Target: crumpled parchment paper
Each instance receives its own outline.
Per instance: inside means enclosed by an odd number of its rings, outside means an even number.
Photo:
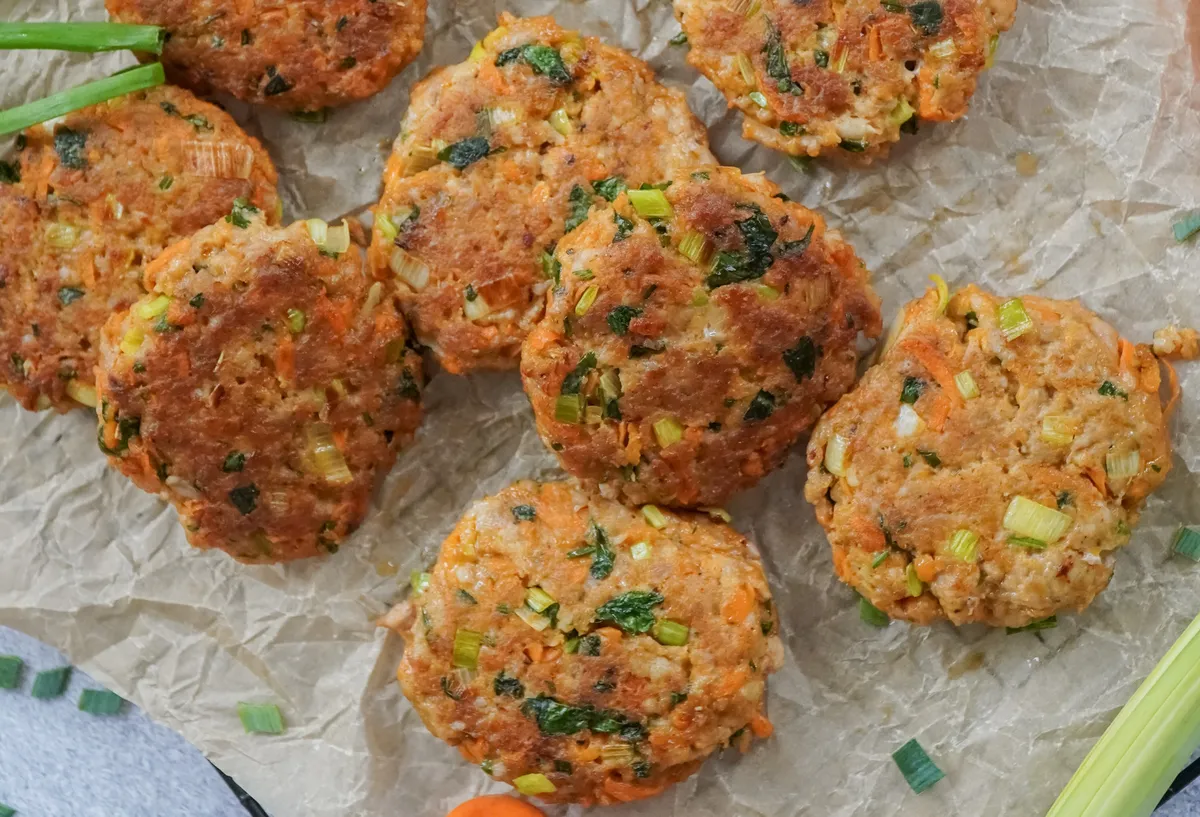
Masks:
[[[0,406],[0,620],[65,650],[76,663],[191,740],[278,816],[408,815],[438,817],[470,795],[504,789],[426,732],[393,681],[402,643],[371,624],[402,592],[409,570],[433,562],[438,545],[467,503],[520,477],[554,477],[555,464],[538,440],[516,374],[432,380],[426,423],[379,491],[364,527],[335,558],[283,567],[242,567],[221,554],[190,551],[172,510],[107,467],[95,443],[95,421],[81,411],[66,417],[22,412],[7,397]],[[1200,326],[1199,247],[1175,244],[1170,224],[1200,199],[1200,4],[1179,0],[1024,0],[965,122],[925,127],[872,169],[796,171],[780,156],[741,140],[739,119],[666,41],[678,31],[667,0],[433,0],[425,52],[386,92],[313,125],[231,104],[240,121],[265,141],[280,168],[289,217],[335,217],[375,201],[384,160],[414,82],[436,65],[461,61],[505,8],[520,14],[556,13],[562,23],[625,46],[652,62],[666,82],[686,86],[695,111],[712,126],[713,149],[725,163],[768,172],[793,197],[824,212],[865,258],[889,315],[939,272],[954,286],[973,281],[1002,292],[1081,298],[1128,336],[1143,342],[1168,319]],[[789,664],[771,680],[769,706],[776,737],[711,760],[693,779],[646,803],[608,809],[607,814],[702,817],[810,815],[1041,815],[1122,703],[1200,608],[1200,568],[1168,554],[1176,525],[1200,519],[1200,368],[1183,366],[1185,397],[1175,423],[1176,467],[1119,557],[1113,584],[1084,615],[1061,617],[1058,629],[1011,636],[979,627],[871,628],[860,622],[853,594],[834,578],[824,537],[802,495],[803,449],[798,445],[788,466],[730,505],[736,525],[760,544],[781,613]],[[0,107],[104,75],[131,58],[16,52],[0,55]],[[915,735],[948,775],[921,797],[911,794],[888,755]],[[3,19],[104,19],[102,0],[0,0]],[[290,727],[281,737],[245,736],[234,711],[240,700],[277,702]]]

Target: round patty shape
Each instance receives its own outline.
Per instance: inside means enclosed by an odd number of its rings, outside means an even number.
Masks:
[[[162,26],[169,35],[161,58],[171,80],[201,93],[226,92],[242,100],[295,111],[316,111],[370,97],[383,89],[422,50],[427,0],[216,0],[106,0],[113,21]]]
[[[401,634],[408,643],[398,676],[402,689],[430,731],[496,778],[528,790],[531,783],[541,783],[539,796],[550,802],[604,804],[644,799],[691,775],[708,755],[731,742],[771,734],[763,713],[766,677],[783,664],[776,614],[757,551],[732,528],[695,514],[648,516],[634,509],[584,493],[567,483],[518,482],[470,507],[444,543],[432,575],[414,578],[415,594],[380,622]]]
[[[744,115],[743,136],[789,154],[814,156],[832,150],[870,156],[882,154],[906,131],[914,132],[918,120],[950,121],[964,116],[981,70],[989,66],[1000,32],[1011,27],[1017,0],[848,0],[839,3],[832,0],[674,0],[675,9],[690,43],[688,61],[707,76]]]
[[[19,151],[0,162],[0,384],[28,410],[54,408],[62,413],[81,404],[95,405],[93,378],[100,328],[113,311],[125,308],[142,294],[142,267],[167,245],[225,216],[241,197],[277,220],[276,169],[259,143],[244,133],[226,113],[178,88],[164,87],[122,97],[69,114],[52,126],[34,126],[18,138]]]
[[[378,205],[370,258],[376,274],[400,279],[405,311],[420,342],[431,348],[449,372],[516,368],[521,341],[542,313],[548,280],[541,259],[563,235],[581,224],[590,205],[627,183],[636,186],[682,167],[713,161],[704,129],[688,108],[682,93],[659,86],[650,67],[623,51],[558,27],[550,17],[519,19],[504,14],[499,28],[482,40],[466,63],[437,70],[417,85],[386,173],[384,196]]]
[[[866,270],[851,248],[813,212],[780,198],[780,189],[760,175],[744,175],[732,168],[707,167],[675,176],[665,191],[629,191],[608,208],[594,210],[586,223],[560,242],[554,259],[561,285],[552,290],[545,316],[525,342],[521,371],[540,434],[569,473],[627,501],[686,506],[716,506],[782,464],[791,445],[854,383],[857,335],[878,336],[881,321]],[[630,199],[653,199],[665,216],[652,219],[641,215]]]
[[[169,248],[146,268],[147,295],[110,319],[103,328],[97,384],[101,401],[99,441],[111,464],[144,489],[175,503],[192,546],[221,549],[243,562],[280,562],[332,552],[363,519],[376,478],[390,468],[397,450],[411,439],[420,419],[421,366],[419,356],[406,347],[407,331],[393,293],[365,273],[358,247],[338,255],[320,250],[302,221],[285,229],[268,227],[253,210],[240,206],[226,219]]]
[[[1159,394],[1160,366],[1148,347],[1132,344],[1080,304],[1035,297],[1003,300],[971,286],[951,297],[944,313],[936,290],[907,305],[883,359],[816,426],[808,448],[809,475],[805,491],[830,539],[836,574],[889,616],[925,625],[943,617],[957,624],[979,622],[1020,628],[1067,609],[1083,610],[1110,581],[1115,550],[1127,542],[1144,498],[1162,483],[1171,465],[1170,448]]]

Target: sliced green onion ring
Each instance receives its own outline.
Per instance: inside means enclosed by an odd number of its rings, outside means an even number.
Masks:
[[[1016,496],[1011,500],[1002,522],[1004,528],[1020,537],[1037,540],[1048,545],[1056,542],[1068,531],[1073,523],[1072,517],[1022,496]]]
[[[454,667],[475,670],[478,664],[478,657],[483,641],[483,634],[478,632],[466,629],[457,629],[455,635],[453,644],[452,661]]]
[[[950,538],[947,547],[950,554],[960,561],[974,563],[977,558],[977,547],[979,540],[979,536],[970,530],[960,529],[954,532]]]
[[[644,218],[671,218],[674,214],[673,209],[662,190],[656,189],[638,190],[628,190],[627,194],[631,203],[639,215]]]

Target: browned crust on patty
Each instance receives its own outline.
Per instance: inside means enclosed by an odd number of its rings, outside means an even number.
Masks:
[[[527,774],[544,774],[557,790],[540,798],[558,803],[608,804],[650,797],[693,773],[711,752],[752,733],[765,737],[771,728],[763,716],[766,677],[783,663],[777,616],[757,553],[734,529],[694,514],[666,514],[666,525],[655,529],[637,510],[583,493],[567,483],[540,484],[522,481],[472,505],[443,544],[427,588],[400,605],[382,621],[408,641],[398,675],[402,689],[430,731],[505,783]],[[598,618],[598,610],[613,598],[630,591],[660,594],[650,610],[656,621],[670,620],[688,628],[686,644],[673,646]],[[590,707],[611,722],[563,730],[535,717],[539,697],[573,707]],[[455,671],[454,642],[460,629],[478,633],[482,640],[473,672]],[[598,578],[595,555],[571,554],[597,542],[597,528],[612,552],[611,572]],[[525,605],[528,588],[537,587],[554,599],[554,624]],[[627,750],[624,759],[610,756],[613,748]]]
[[[988,66],[999,34],[1012,25],[1017,0],[917,0],[882,4],[877,0],[850,0],[846,2],[777,0],[675,0],[675,9],[690,43],[688,61],[717,85],[730,103],[744,113],[743,136],[789,154],[814,156],[825,153],[868,160],[885,152],[916,120],[951,121],[965,115],[980,72]]]
[[[1159,394],[1159,365],[1147,346],[1132,344],[1079,303],[1024,296],[1020,299],[1034,326],[1022,336],[1007,341],[998,326],[997,309],[1004,300],[971,286],[956,294],[941,315],[936,291],[907,305],[895,341],[879,363],[817,425],[808,448],[809,475],[805,491],[829,537],[837,574],[888,615],[924,625],[940,618],[1017,628],[1064,610],[1083,610],[1109,582],[1116,550],[1126,543],[1146,497],[1163,482],[1171,465],[1170,445]],[[1003,521],[1009,505],[1018,495],[1069,516],[1071,526],[1060,539],[1039,545],[1005,528]],[[980,538],[973,558],[963,560],[948,548],[956,530],[969,530]],[[1105,471],[1110,456],[1140,454],[1135,476],[1118,479]],[[829,471],[826,448],[836,434],[847,442],[841,477]],[[963,370],[969,372],[981,395],[965,400],[952,379]],[[919,422],[914,428],[899,420],[906,380]],[[1068,431],[1060,438],[1043,432],[1045,417],[1060,418]],[[917,582],[909,591],[909,572]]]
[[[424,36],[426,0],[178,0],[107,0],[107,8],[114,21],[162,26],[169,36],[161,57],[170,79],[199,93],[225,92],[245,101],[296,111],[315,111],[356,101],[378,93],[420,53]]]
[[[540,433],[568,472],[627,501],[687,506],[717,506],[782,463],[790,447],[854,381],[858,333],[875,337],[881,321],[865,268],[849,246],[812,211],[779,198],[779,189],[760,175],[745,176],[733,168],[706,167],[674,176],[665,194],[674,215],[656,225],[641,217],[624,195],[610,208],[594,209],[586,224],[567,236],[557,249],[561,283],[549,296],[546,314],[523,346],[522,375]],[[750,223],[765,220],[776,235],[761,275],[715,286],[714,269],[722,253],[746,254]],[[561,397],[577,390],[584,408],[579,423],[556,415]],[[707,242],[703,259],[688,258],[679,248],[689,235]],[[662,424],[678,423],[679,439],[663,445]],[[594,287],[595,301],[580,315],[580,302]],[[632,226],[627,237],[618,238],[618,217]],[[583,380],[571,374],[584,362]]]
[[[101,445],[112,464],[143,488],[174,503],[192,546],[221,549],[243,562],[280,562],[334,552],[365,516],[373,486],[389,470],[398,449],[410,441],[420,419],[421,363],[407,344],[408,333],[392,292],[365,274],[358,247],[333,258],[320,252],[302,221],[284,229],[268,227],[259,216],[247,215],[245,221],[223,221],[168,249],[146,269],[147,294],[128,311],[115,314],[104,327],[98,380]],[[329,466],[343,460],[348,473]]]
[[[235,200],[243,197],[261,208],[273,222],[279,217],[275,167],[258,141],[244,133],[229,115],[183,90],[168,86],[119,98],[68,115],[55,125],[30,128],[19,139],[20,150],[6,159],[8,183],[0,182],[0,383],[27,409],[53,408],[62,413],[80,405],[67,390],[90,400],[100,327],[112,312],[126,307],[141,295],[142,266],[169,244],[229,214]]]
[[[550,17],[518,19],[506,14],[465,63],[436,70],[416,86],[385,177],[385,192],[375,211],[376,224],[369,259],[376,276],[393,277],[406,258],[424,272],[420,279],[402,273],[399,281],[405,312],[419,341],[430,348],[449,372],[516,368],[521,342],[541,314],[547,282],[539,259],[563,236],[574,202],[593,199],[593,182],[619,175],[635,186],[678,168],[712,161],[703,127],[688,108],[683,93],[659,85],[651,67],[625,52],[556,25]],[[487,152],[467,162],[463,151],[457,164],[437,159],[440,151],[475,144]],[[537,68],[520,54],[526,45],[541,48],[546,59]]]

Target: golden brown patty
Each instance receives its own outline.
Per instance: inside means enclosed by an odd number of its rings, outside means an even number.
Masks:
[[[878,336],[881,321],[865,269],[850,247],[813,212],[779,198],[779,189],[760,175],[743,176],[737,169],[709,167],[675,176],[664,194],[633,190],[610,207],[594,210],[585,224],[562,240],[555,256],[561,285],[552,291],[545,316],[525,342],[521,371],[542,439],[555,450],[566,471],[628,501],[690,506],[718,505],[782,463],[790,446],[854,383],[857,335]],[[659,195],[671,212],[663,218],[644,218],[628,198]]]
[[[392,291],[365,275],[358,247],[333,257],[320,251],[302,222],[285,229],[268,227],[258,215],[240,206],[225,220],[168,249],[146,269],[148,295],[108,321],[103,330],[98,382],[101,422],[99,440],[111,463],[144,489],[174,502],[193,546],[220,549],[245,562],[281,562],[333,551],[363,518],[376,477],[388,471],[398,448],[409,442],[420,419],[421,366],[419,357],[406,347],[407,332]]]
[[[171,79],[200,93],[222,91],[246,101],[297,111],[315,111],[369,97],[383,89],[421,51],[424,33],[427,0],[237,0],[106,0],[107,9],[115,21],[163,26],[169,37],[161,57]]]
[[[744,136],[790,154],[815,156],[833,149],[872,156],[882,154],[920,119],[946,121],[964,116],[980,72],[990,64],[999,33],[1012,25],[1017,0],[848,0],[839,3],[832,0],[675,0],[675,9],[690,43],[689,62],[706,75],[744,115]]]
[[[942,618],[1017,628],[1063,610],[1083,610],[1110,581],[1115,550],[1127,542],[1144,498],[1162,483],[1170,467],[1170,449],[1159,393],[1159,364],[1147,347],[1122,340],[1115,330],[1079,304],[1029,296],[1009,302],[971,286],[955,295],[942,315],[936,291],[907,305],[898,334],[882,361],[818,423],[809,445],[807,495],[830,539],[837,574],[888,615],[923,624]],[[998,310],[1021,316],[1014,304],[1020,303],[1030,322],[1023,334],[1002,331]]]
[[[451,744],[495,778],[524,787],[544,775],[543,800],[587,804],[624,802],[651,796],[692,774],[707,755],[728,743],[771,734],[763,712],[766,676],[783,664],[776,615],[756,550],[732,528],[691,513],[648,518],[632,508],[587,495],[565,483],[518,482],[498,494],[473,504],[443,545],[433,574],[413,583],[425,586],[380,622],[401,634],[408,643],[398,676],[402,689],[431,732]]]
[[[370,260],[377,276],[399,277],[406,313],[420,342],[432,348],[446,369],[457,374],[480,368],[515,369],[521,342],[542,311],[547,282],[540,259],[565,233],[580,223],[606,180],[620,178],[635,186],[682,167],[713,161],[703,128],[689,110],[682,93],[659,86],[650,67],[625,52],[558,27],[549,17],[518,19],[503,14],[500,27],[478,45],[469,62],[437,70],[417,86],[386,174],[386,190],[378,206]]]
[[[83,402],[94,406],[93,375],[100,327],[113,311],[124,308],[141,295],[142,266],[167,245],[229,214],[235,200],[243,197],[261,208],[273,222],[279,217],[275,167],[257,140],[247,136],[227,114],[178,88],[166,87],[126,96],[67,115],[54,127],[36,126],[18,138],[18,151],[0,164],[0,383],[26,408],[69,410]]]

